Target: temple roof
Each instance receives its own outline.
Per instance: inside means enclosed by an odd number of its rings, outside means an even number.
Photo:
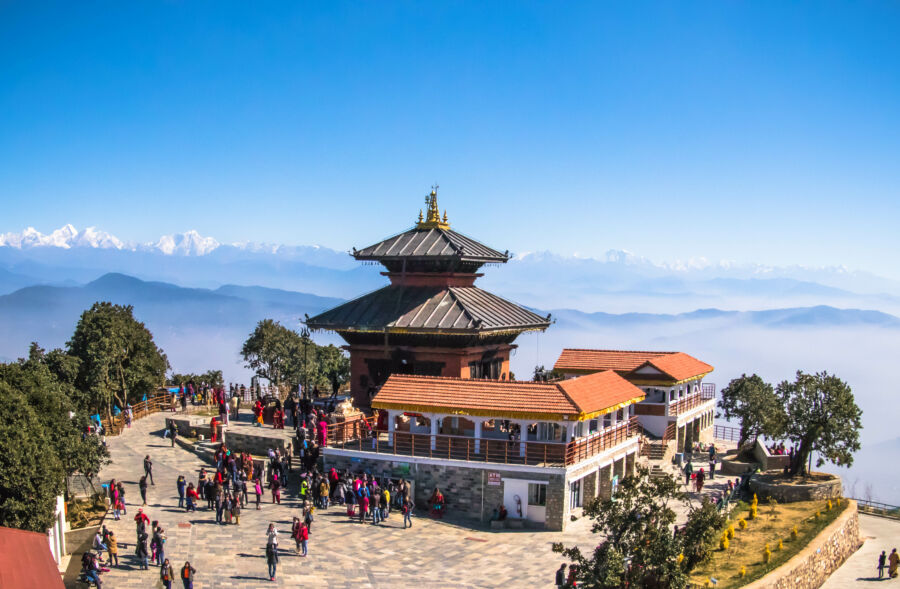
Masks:
[[[564,417],[581,420],[610,412],[643,399],[645,395],[642,391],[611,370],[555,383],[524,381],[508,381],[419,376],[396,374],[391,375],[372,400],[373,408],[423,412],[451,413],[462,415],[556,420]]]
[[[473,286],[463,287],[444,287],[391,285],[363,296],[308,319],[306,323],[310,328],[340,331],[410,331],[448,333],[478,333],[506,331],[544,330],[550,325],[550,320],[504,299]]]
[[[633,380],[661,378],[673,381],[682,381],[704,376],[713,370],[712,366],[682,352],[670,352],[570,349],[564,349],[555,364],[554,369],[568,373],[585,373],[612,370]]]
[[[360,250],[353,250],[353,256],[358,260],[387,261],[405,259],[457,259],[465,262],[488,263],[505,263],[509,258],[508,253],[502,253],[448,228],[434,227],[416,227]]]

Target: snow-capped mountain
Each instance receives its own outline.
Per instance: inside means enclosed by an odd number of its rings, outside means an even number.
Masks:
[[[188,256],[193,255],[200,256],[205,255],[217,249],[220,245],[218,241],[211,237],[203,237],[196,230],[191,230],[180,234],[164,235],[155,244],[146,244],[140,248],[145,250],[149,249],[158,251],[166,255],[184,255]]]
[[[21,249],[36,247],[55,247],[67,249],[74,247],[87,247],[103,249],[122,249],[127,246],[123,242],[111,234],[98,230],[94,227],[89,227],[79,232],[72,224],[68,224],[46,235],[29,226],[21,233],[11,233],[0,234],[0,246],[6,246]]]

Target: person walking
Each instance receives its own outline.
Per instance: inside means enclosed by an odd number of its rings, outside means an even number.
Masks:
[[[162,564],[160,568],[160,580],[165,589],[171,589],[173,578],[174,580],[174,572],[168,559],[165,559]]]
[[[177,427],[174,422],[170,422],[169,427],[169,435],[171,442],[171,447],[174,447],[178,432]]]
[[[299,554],[301,550],[300,545],[300,526],[301,526],[299,518],[294,515],[293,519],[291,531],[291,536],[295,542],[296,552]]]
[[[260,479],[257,478],[254,483],[255,487],[256,499],[256,509],[260,511],[260,504],[263,491]]]
[[[153,480],[152,471],[152,462],[150,459],[149,455],[146,455],[144,459],[143,464],[145,474],[150,480],[150,484],[156,486]]]
[[[147,491],[148,487],[147,480],[147,475],[145,475],[140,478],[139,483],[139,489],[142,499],[142,506],[147,506]]]
[[[685,466],[683,470],[685,477],[685,485],[690,486],[691,476],[694,473],[692,461],[689,459]]]
[[[565,587],[566,579],[566,566],[567,566],[564,562],[556,572],[555,580],[555,584],[557,588],[561,589]]]
[[[699,495],[701,493],[705,480],[705,475],[704,470],[702,467],[696,475],[695,483],[696,491]]]
[[[274,523],[270,523],[268,527],[266,535],[267,535],[267,544],[272,544],[277,547],[278,542],[277,531]]]
[[[880,555],[878,559],[878,563],[877,567],[878,571],[878,577],[879,579],[883,578],[887,558],[886,551],[883,550]]]
[[[189,561],[186,561],[180,572],[180,576],[183,582],[184,589],[193,589],[193,580],[196,570],[190,565]]]
[[[267,544],[265,549],[269,576],[271,581],[275,581],[276,571],[278,560],[277,545],[269,543]]]
[[[889,568],[889,578],[896,578],[898,575],[898,565],[900,565],[900,554],[899,556],[895,547],[890,554],[888,558]]]

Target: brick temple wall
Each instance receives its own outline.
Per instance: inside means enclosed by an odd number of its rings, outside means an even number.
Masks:
[[[414,482],[415,502],[421,513],[427,513],[427,502],[436,486],[440,488],[447,501],[448,513],[483,522],[489,521],[495,507],[504,500],[504,479],[522,479],[548,482],[545,528],[551,530],[563,530],[565,523],[566,488],[564,475],[532,471],[520,472],[493,468],[491,464],[475,466],[449,465],[421,462],[402,462],[371,457],[359,457],[333,454],[326,449],[324,458],[326,470],[334,466],[339,469],[348,469],[354,472],[368,472],[379,477],[403,478]],[[489,484],[489,473],[500,473],[500,485]]]

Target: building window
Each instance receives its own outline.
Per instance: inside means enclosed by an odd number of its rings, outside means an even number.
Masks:
[[[546,502],[547,484],[528,483],[528,506],[546,506]]]
[[[580,480],[570,483],[570,509],[578,508],[582,506],[582,483],[583,479],[578,479]]]

